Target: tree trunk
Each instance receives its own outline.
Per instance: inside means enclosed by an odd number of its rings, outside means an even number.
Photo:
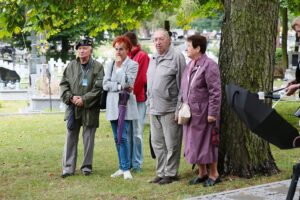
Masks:
[[[281,42],[282,48],[282,65],[286,70],[288,67],[288,62],[287,45],[288,27],[288,9],[286,8],[280,8],[280,12],[282,21],[282,39],[281,37],[282,44]]]
[[[219,153],[219,169],[221,173],[227,174],[231,174],[249,178],[256,174],[261,174],[268,175],[279,172],[271,152],[270,147],[268,143],[250,132],[250,131],[239,119],[235,113],[231,110],[227,104],[225,89],[225,85],[232,82],[253,92],[272,90],[275,58],[276,40],[279,6],[278,0],[267,0],[263,1],[259,0],[224,0],[225,11],[224,22],[223,21],[221,44],[219,61],[221,73],[223,97],[222,102],[221,141]]]
[[[62,45],[62,49],[60,53],[61,58],[63,62],[67,62],[65,61],[69,59],[69,52],[68,54],[69,48],[69,42],[68,37],[62,37],[61,39]]]

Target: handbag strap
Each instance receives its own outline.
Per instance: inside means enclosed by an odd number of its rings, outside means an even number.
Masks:
[[[126,73],[128,70],[128,65],[125,66],[127,67],[123,70],[125,70],[124,75],[125,73],[125,83],[127,83],[126,74]],[[112,74],[114,66],[115,60],[114,60],[112,64],[111,74],[110,76],[111,78]],[[132,60],[133,59],[129,58],[130,59]]]
[[[190,69],[191,71],[190,71],[188,79],[189,81],[188,91],[187,98],[188,100],[190,93],[190,88],[194,82],[196,76],[200,69],[201,68],[203,67],[199,65],[197,70],[196,70],[195,74],[190,81],[189,76],[190,78],[191,74],[192,68]],[[203,62],[204,64],[205,62],[207,58],[208,57],[206,57]],[[196,59],[194,67],[196,65],[197,61]]]
[[[112,75],[112,74],[114,66],[115,60],[113,60],[111,68],[110,78]]]
[[[191,80],[190,78],[189,80],[188,91],[187,100],[189,98],[190,92],[190,88],[192,85],[195,79],[195,78],[201,67],[202,66],[199,66],[194,75]],[[189,76],[191,76],[191,72],[190,71]]]

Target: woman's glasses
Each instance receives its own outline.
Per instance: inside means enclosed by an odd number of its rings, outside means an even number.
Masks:
[[[115,48],[116,51],[123,51],[125,49],[123,48]]]

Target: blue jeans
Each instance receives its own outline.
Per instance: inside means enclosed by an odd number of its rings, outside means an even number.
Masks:
[[[111,120],[111,125],[114,136],[118,157],[119,163],[119,169],[125,171],[130,169],[130,162],[128,152],[128,147],[127,134],[129,126],[130,121],[126,120],[125,119],[124,126],[122,133],[121,142],[120,144],[117,144],[117,137],[118,121],[116,120],[112,121]]]
[[[144,123],[146,112],[146,107],[145,102],[137,102],[137,104],[139,116],[138,120],[132,120],[127,137],[129,145],[129,155],[131,167],[134,169],[140,169],[143,161],[143,137]]]

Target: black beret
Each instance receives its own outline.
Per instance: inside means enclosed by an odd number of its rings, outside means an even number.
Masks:
[[[76,48],[76,50],[81,46],[93,46],[93,43],[92,38],[89,38],[87,37],[78,41],[75,48]]]

